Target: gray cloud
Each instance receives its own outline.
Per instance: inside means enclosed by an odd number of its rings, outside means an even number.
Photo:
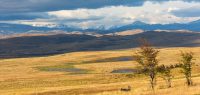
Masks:
[[[38,19],[38,18],[42,19],[46,18],[46,19],[51,17],[45,13],[11,13],[9,14],[1,14],[0,17],[0,21],[4,21],[19,20],[31,20]]]
[[[157,11],[158,13],[154,14],[154,7],[149,7],[151,3],[159,5],[165,4],[169,3],[166,1],[177,1],[175,0],[0,0],[0,21],[7,21],[9,22],[13,20],[15,22],[20,21],[20,23],[24,21],[27,22],[35,22],[33,23],[42,22],[64,23],[75,23],[75,26],[78,22],[79,24],[87,26],[106,25],[113,25],[126,24],[138,19],[153,23],[153,22],[158,23],[162,22],[166,22],[170,21],[162,18],[165,18],[165,16],[158,18],[153,17],[162,14],[159,14],[160,11]],[[174,14],[172,15],[178,16],[178,17],[173,17],[176,19],[173,21],[183,21],[178,18],[179,17],[197,17],[200,16],[200,10],[197,6],[197,8],[183,9],[172,11],[172,14],[165,14],[170,15]],[[55,11],[61,11],[59,10],[63,10],[67,11],[66,16],[62,16],[62,14],[65,14],[64,12],[59,14],[61,17],[59,16],[47,14],[50,12]],[[181,0],[182,3],[189,2],[194,4],[194,2],[200,2],[200,0]],[[141,7],[142,9],[140,12],[135,9],[136,10],[133,9],[138,7]],[[149,12],[149,14],[143,14],[142,11],[147,12]],[[78,10],[76,13],[70,13],[70,11],[75,11]],[[92,12],[91,13],[87,13],[88,11]],[[115,6],[115,7],[108,7],[110,6]],[[116,6],[121,8],[115,8]],[[147,7],[143,9],[143,6]],[[89,9],[95,9],[92,11]],[[158,8],[156,9],[162,9],[160,8],[162,7]],[[151,2],[146,2],[146,1],[150,1]],[[79,12],[83,12],[82,14]],[[125,9],[121,9],[124,8],[125,6]],[[169,6],[172,7],[174,6]],[[105,7],[107,8],[102,8]],[[115,24],[118,23],[120,24]]]
[[[117,6],[121,5],[126,6],[142,6],[145,0],[105,0],[0,0],[0,21],[20,20],[31,20],[39,18],[49,19],[49,15],[45,14],[45,12],[63,10],[73,10],[82,8],[93,9],[109,6]],[[77,19],[77,21],[80,21],[80,19]],[[75,21],[75,19],[72,20]],[[91,19],[93,19],[92,17]]]
[[[126,6],[141,6],[145,3],[143,2],[149,1],[157,3],[160,3],[168,1],[175,1],[173,0],[0,0],[0,13],[4,13],[23,12],[45,12],[49,11],[66,10],[71,10],[81,8],[87,8],[92,9],[99,8],[107,6],[117,6],[121,5]],[[200,0],[184,0],[182,1],[189,2],[199,2]]]
[[[200,17],[200,6],[193,6],[193,7],[182,9],[172,11],[172,14],[176,15],[174,16],[183,17]]]
[[[0,3],[0,13],[5,13],[22,12],[45,12],[49,11],[66,10],[71,10],[81,8],[98,8],[108,6],[116,6],[120,5],[135,6],[141,6],[144,2],[145,0],[110,0],[1,0]]]
[[[141,6],[143,5],[145,1],[149,1],[159,3],[169,1],[175,1],[173,0],[0,0],[0,13],[11,13],[28,12],[45,12],[49,11],[66,10],[70,10],[82,8],[87,8],[92,9],[99,8],[107,6],[117,6],[121,5],[126,6]],[[199,2],[200,0],[184,0],[182,1],[189,2]]]

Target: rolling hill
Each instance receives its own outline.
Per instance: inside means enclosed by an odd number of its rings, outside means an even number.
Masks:
[[[90,34],[57,34],[53,35],[53,34],[49,35],[19,36],[8,38],[0,39],[0,57],[8,58],[15,57],[22,57],[41,56],[46,55],[59,54],[68,52],[81,51],[103,50],[123,49],[130,48],[134,48],[138,46],[138,39],[140,38],[144,38],[150,41],[154,46],[161,47],[191,47],[200,46],[200,33],[192,32],[177,32],[153,31],[149,31],[145,32],[141,32],[129,35],[127,35],[123,34],[128,32],[123,32],[122,31],[121,36],[119,32],[118,35],[106,35],[108,34],[98,36]]]

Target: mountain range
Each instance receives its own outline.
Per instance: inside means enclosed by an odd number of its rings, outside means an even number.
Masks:
[[[16,24],[0,23],[0,34],[4,35],[13,34],[28,33],[33,32],[31,33],[38,32],[47,33],[50,31],[59,30],[67,32],[79,31],[80,32],[94,32],[104,34],[117,32],[129,30],[136,29],[141,29],[146,31],[163,30],[186,30],[200,32],[200,20],[199,20],[191,22],[180,24],[181,23],[165,24],[149,24],[142,22],[138,21],[134,22],[134,23],[119,27],[114,27],[107,29],[101,27],[97,28],[81,29],[82,28],[71,27],[66,25],[58,24],[59,25],[54,24],[38,25],[30,25]]]
[[[124,49],[129,48],[133,48],[138,47],[138,39],[143,38],[147,39],[150,42],[157,47],[189,47],[200,46],[200,20],[199,20],[188,23],[182,24],[177,23],[171,24],[148,24],[138,21],[131,24],[119,27],[113,27],[109,29],[102,28],[88,29],[84,29],[72,27],[65,25],[57,25],[53,24],[41,25],[34,25],[12,24],[0,23],[0,58],[26,57],[39,56],[58,54],[69,52],[81,51],[104,50]]]

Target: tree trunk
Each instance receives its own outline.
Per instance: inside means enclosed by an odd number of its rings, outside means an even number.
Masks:
[[[150,81],[151,87],[154,91],[155,85],[155,73],[154,72],[150,72]]]
[[[190,86],[194,85],[193,84],[191,77],[191,72],[190,75],[189,73],[187,77],[186,75],[187,83],[187,85]]]
[[[169,78],[167,79],[168,87],[169,88],[171,88],[171,78]]]
[[[190,77],[188,77],[187,80],[187,85],[189,86],[193,85],[192,81]]]

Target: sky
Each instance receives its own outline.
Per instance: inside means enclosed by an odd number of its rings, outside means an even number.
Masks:
[[[200,0],[0,0],[0,22],[5,23],[26,24],[36,26],[34,25],[57,24],[62,24],[74,27],[86,29],[89,28],[96,28],[103,27],[107,29],[114,27],[117,27],[130,24],[136,21],[141,21],[150,24],[159,24],[182,23],[186,23],[194,21],[200,19]]]

